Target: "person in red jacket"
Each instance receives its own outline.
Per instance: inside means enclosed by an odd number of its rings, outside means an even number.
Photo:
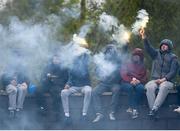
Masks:
[[[130,108],[126,111],[130,113],[131,113],[133,119],[138,117],[138,113],[137,108],[139,104],[141,97],[145,90],[144,87],[144,85],[147,81],[147,71],[144,64],[144,55],[142,49],[138,48],[135,48],[132,53],[132,55],[130,61],[126,62],[122,67],[120,71],[120,72],[122,79],[121,89],[127,92],[128,92],[129,102],[129,104]]]

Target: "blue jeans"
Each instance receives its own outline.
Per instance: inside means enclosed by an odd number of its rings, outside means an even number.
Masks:
[[[137,109],[137,107],[140,103],[140,101],[144,92],[145,92],[145,89],[143,84],[131,85],[131,84],[127,82],[123,82],[121,85],[121,89],[126,92],[128,93],[129,105],[131,108],[136,109]]]

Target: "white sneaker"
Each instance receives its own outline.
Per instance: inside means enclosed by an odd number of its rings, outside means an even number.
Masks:
[[[104,116],[100,113],[98,113],[97,112],[96,117],[93,121],[93,123],[99,122]]]
[[[180,113],[180,107],[179,107],[175,109],[174,110],[174,111]]]
[[[109,115],[109,119],[113,121],[116,120],[116,119],[113,112],[112,111]]]
[[[139,113],[138,112],[136,109],[133,109],[132,114],[132,119],[133,119],[137,118]]]
[[[133,109],[129,107],[126,111],[126,112],[131,114],[132,112],[133,114]]]

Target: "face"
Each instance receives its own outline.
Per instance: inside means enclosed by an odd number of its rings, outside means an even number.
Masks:
[[[138,55],[133,55],[132,57],[132,61],[135,63],[139,63],[140,61],[140,56]]]
[[[60,61],[59,57],[55,56],[53,58],[53,62],[52,60],[53,64],[59,64],[60,62]]]
[[[168,45],[164,44],[161,46],[161,50],[163,51],[167,51],[169,49]]]

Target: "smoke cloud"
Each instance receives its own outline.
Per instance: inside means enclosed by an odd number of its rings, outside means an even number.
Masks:
[[[136,18],[136,20],[134,24],[132,26],[132,31],[136,36],[138,34],[140,29],[143,28],[145,28],[146,27],[149,20],[149,15],[146,10],[142,9],[137,12],[138,14]]]

